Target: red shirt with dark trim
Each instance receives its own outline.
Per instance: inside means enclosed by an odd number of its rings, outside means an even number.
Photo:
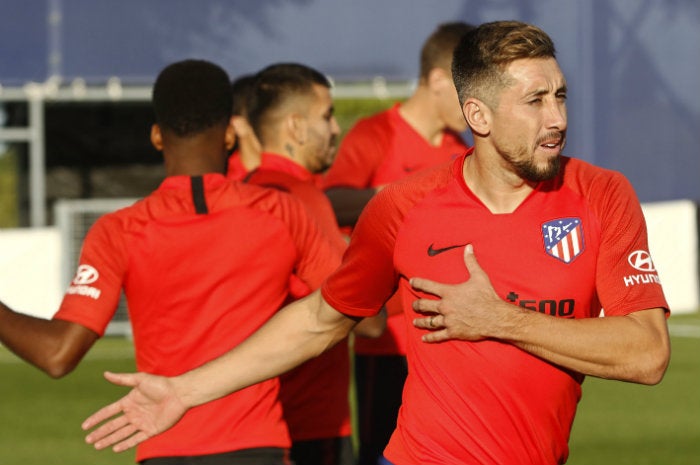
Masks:
[[[291,274],[313,289],[338,265],[337,254],[298,200],[277,191],[229,181],[223,175],[209,174],[202,177],[201,198],[205,199],[207,214],[196,213],[191,177],[179,176],[166,178],[155,192],[132,206],[101,217],[90,230],[83,244],[78,274],[67,291],[56,318],[76,322],[102,335],[115,311],[122,287],[126,295],[134,339],[138,371],[173,376],[188,371],[226,352],[244,340],[270,318],[288,298]],[[259,447],[290,447],[290,440],[278,397],[279,381],[274,378],[189,410],[173,428],[142,443],[137,450],[137,461],[160,456],[195,456]]]
[[[328,351],[281,376],[280,396],[292,440],[297,441],[348,436],[352,434],[348,392],[350,381],[350,367],[348,341],[346,338]],[[347,245],[341,234],[331,205],[327,197],[315,184],[315,176],[300,165],[284,157],[271,153],[264,153],[260,167],[249,175],[248,182],[289,192],[293,196],[301,200],[310,215],[318,221],[320,228],[333,245],[339,261]],[[301,298],[313,290],[294,285],[294,298]]]
[[[352,316],[373,316],[398,286],[404,305],[408,338],[408,375],[395,431],[384,453],[390,462],[403,465],[450,464],[500,465],[505,464],[549,465],[566,462],[570,432],[584,377],[551,364],[504,342],[488,340],[478,342],[452,341],[436,344],[421,343],[424,332],[410,323],[417,315],[410,306],[417,297],[430,297],[411,290],[408,279],[415,276],[446,283],[461,283],[469,278],[463,259],[464,245],[473,244],[476,258],[505,302],[561,318],[597,318],[604,306],[606,318],[645,309],[668,306],[648,252],[646,227],[640,204],[629,182],[619,173],[598,168],[579,160],[562,157],[562,173],[553,180],[542,182],[511,214],[492,214],[467,186],[461,173],[465,157],[387,187],[371,200],[357,225],[341,267],[322,285],[323,296],[335,309]]]
[[[405,120],[399,113],[400,103],[390,109],[360,120],[344,137],[335,160],[324,179],[324,189],[339,187],[367,188],[381,186],[402,179],[412,173],[447,162],[465,153],[468,147],[459,135],[449,130],[444,130],[441,145],[433,146],[411,126]],[[400,299],[396,295],[386,305],[388,315],[386,332],[379,338],[355,338],[355,353],[367,355],[406,355],[406,339]]]
[[[243,165],[241,156],[239,151],[235,151],[228,159],[227,178],[238,181],[242,181],[245,180],[252,170],[249,170]],[[310,175],[314,182],[314,183],[318,188],[322,188],[323,176],[322,174],[313,174],[306,172]],[[260,166],[272,164],[273,166],[278,164],[273,160],[264,160],[269,156],[275,154],[263,153],[262,152]]]

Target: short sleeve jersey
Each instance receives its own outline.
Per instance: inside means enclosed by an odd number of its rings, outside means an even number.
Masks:
[[[639,266],[635,256],[649,257],[645,223],[638,200],[629,182],[621,175],[564,156],[560,176],[542,183],[511,214],[492,214],[468,188],[461,175],[464,158],[385,188],[371,201],[359,221],[342,265],[324,284],[321,291],[328,303],[343,313],[356,316],[373,315],[398,286],[403,301],[408,339],[408,374],[396,428],[384,454],[394,464],[561,464],[567,459],[570,430],[581,391],[582,376],[554,366],[511,345],[491,340],[476,342],[454,341],[438,344],[421,343],[423,331],[409,323],[417,316],[410,306],[417,297],[428,297],[411,289],[407,279],[417,276],[451,284],[469,279],[463,259],[464,245],[473,244],[477,260],[488,275],[498,295],[510,303],[559,318],[596,318],[604,306],[606,317],[667,305],[654,268]]]
[[[101,217],[90,230],[84,242],[77,273],[55,318],[76,322],[102,334],[115,311],[122,287],[126,296],[134,338],[137,367],[139,371],[171,376],[188,371],[226,352],[244,340],[270,318],[288,298],[290,276],[295,275],[310,288],[316,288],[338,263],[337,256],[301,203],[287,194],[226,180],[223,175],[209,174],[202,177],[168,177],[155,192],[132,206]],[[279,380],[263,382],[190,410],[173,428],[144,442],[137,450],[137,461],[153,457],[203,455],[257,447],[289,447],[290,441],[278,398]]]
[[[350,366],[348,340],[344,339],[328,351],[281,376],[280,396],[284,411],[284,417],[287,423],[292,440],[298,441],[348,436],[352,434],[348,393],[350,378]],[[288,159],[272,153],[263,153],[261,166],[247,177],[247,182],[288,192],[294,197],[299,199],[312,217],[317,221],[321,230],[329,239],[333,246],[339,261],[346,247],[346,242],[341,236],[333,210],[328,199],[316,185],[314,175],[301,166]],[[299,298],[304,296],[314,289],[301,288],[297,285],[292,286],[293,298]]]
[[[391,109],[360,120],[344,137],[335,160],[324,179],[324,188],[341,187],[366,188],[380,186],[402,179],[410,174],[454,159],[465,153],[468,147],[459,135],[449,130],[444,131],[440,146],[433,146],[411,127],[399,113],[399,104],[395,104]],[[397,295],[387,302],[387,329],[381,337],[372,339],[357,337],[355,341],[355,353],[369,355],[393,355],[406,353],[406,339],[403,329],[404,325],[400,302]]]

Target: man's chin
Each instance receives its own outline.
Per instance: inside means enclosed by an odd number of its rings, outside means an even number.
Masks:
[[[543,164],[522,166],[519,167],[519,174],[521,178],[534,182],[540,182],[549,180],[554,178],[559,174],[561,163],[561,158],[557,155],[542,163]]]

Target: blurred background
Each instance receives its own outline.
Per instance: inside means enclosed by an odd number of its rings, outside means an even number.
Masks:
[[[673,360],[677,369],[659,390],[645,392],[617,418],[610,411],[631,400],[629,386],[587,384],[586,405],[574,431],[573,448],[582,463],[650,463],[698,463],[700,452],[699,394],[689,387],[700,381],[699,352],[698,204],[700,197],[700,0],[351,0],[0,0],[0,298],[20,311],[49,317],[57,307],[72,273],[83,236],[95,217],[147,194],[158,186],[164,174],[159,155],[150,147],[150,86],[165,65],[184,58],[202,58],[219,63],[234,78],[279,61],[298,61],[324,71],[335,82],[336,113],[344,132],[360,117],[387,107],[411,94],[417,78],[420,45],[439,23],[458,20],[475,23],[514,18],[540,26],[553,38],[568,85],[569,132],[565,154],[622,172],[630,179],[642,202],[650,231],[650,247],[674,314],[690,314],[672,324],[676,346],[688,350]],[[43,408],[56,408],[54,400],[33,404],[35,411],[9,409],[14,400],[26,403],[26,385],[37,386],[36,399],[61,389],[73,396],[81,417],[107,399],[91,385],[99,382],[100,365],[89,372],[90,383],[76,378],[56,383],[16,364],[11,355],[0,355],[0,423],[0,446],[27,452],[9,463],[51,462],[60,436],[79,450],[72,463],[131,462],[129,457],[80,458],[86,447],[79,442],[78,420],[69,420],[76,431],[68,433],[60,426],[41,434],[26,424],[17,428],[17,417],[48,421]],[[105,355],[107,365],[130,362],[131,351],[121,343],[117,343],[119,356]],[[115,319],[112,334],[129,334],[123,308]],[[597,388],[601,398],[614,399],[607,403],[593,402]],[[98,398],[85,402],[88,390]],[[36,448],[39,442],[46,445],[46,453]]]
[[[551,35],[558,49],[558,58],[568,81],[570,128],[566,153],[623,172],[632,181],[642,202],[682,199],[700,200],[700,3],[696,0],[319,0],[258,0],[254,2],[222,0],[112,0],[1,0],[0,27],[0,127],[21,127],[30,123],[44,138],[43,167],[48,177],[20,178],[15,218],[2,219],[0,225],[45,225],[49,219],[38,199],[42,186],[26,184],[46,182],[47,198],[123,195],[123,188],[117,185],[123,176],[137,186],[148,173],[128,168],[135,163],[157,165],[160,160],[150,149],[147,136],[150,114],[148,106],[149,88],[156,74],[170,62],[191,57],[207,59],[222,65],[233,77],[258,70],[275,61],[299,61],[327,73],[337,83],[336,97],[399,98],[409,93],[418,72],[418,52],[422,42],[439,22],[458,20],[476,23],[500,19],[518,19],[538,25]],[[43,118],[33,114],[27,102],[33,98],[43,99]],[[23,154],[13,167],[23,176],[32,160]],[[0,133],[0,142],[21,139],[22,134],[5,131]],[[114,171],[107,175],[99,168],[111,166]]]

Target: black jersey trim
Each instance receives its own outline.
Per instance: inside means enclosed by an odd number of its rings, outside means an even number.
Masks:
[[[192,196],[195,209],[197,214],[208,214],[208,209],[205,195],[203,177],[201,176],[191,176],[191,184]]]

